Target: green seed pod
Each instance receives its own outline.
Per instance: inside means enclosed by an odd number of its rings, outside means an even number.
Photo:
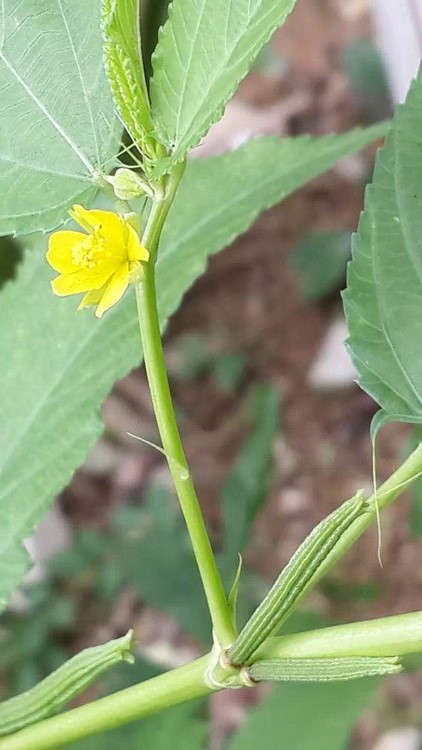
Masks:
[[[147,159],[155,159],[157,148],[150,112],[150,106],[143,67],[139,31],[139,0],[102,0],[101,14],[103,43],[103,55],[105,68],[118,114],[134,142]]]
[[[358,492],[354,497],[346,501],[315,527],[294,554],[280,574],[265,598],[255,611],[227,653],[233,664],[244,665],[264,641],[285,621],[307,589],[308,585],[322,563],[348,528],[364,510],[364,497],[362,492]]]
[[[61,709],[73,698],[81,693],[97,679],[107,669],[121,661],[133,662],[133,631],[130,630],[126,635],[120,638],[98,646],[86,649],[70,659],[55,671],[31,689],[0,704],[0,736],[10,734],[24,727],[35,723],[56,713]]]
[[[402,671],[402,666],[398,657],[340,657],[336,658],[294,659],[293,658],[272,660],[258,662],[247,668],[250,678],[257,682],[266,680],[275,681],[310,681],[314,682],[343,681],[371,676],[396,674]]]

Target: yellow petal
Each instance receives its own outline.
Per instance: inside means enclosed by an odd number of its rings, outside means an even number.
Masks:
[[[124,263],[120,267],[114,274],[106,286],[104,293],[95,313],[98,318],[101,318],[104,312],[119,301],[123,295],[129,283],[129,267],[128,263]]]
[[[149,257],[149,253],[147,249],[142,246],[139,236],[135,230],[131,225],[127,223],[126,225],[127,231],[127,256],[130,261],[136,261],[138,260],[147,261]]]
[[[52,281],[51,285],[54,293],[60,296],[64,296],[84,292],[88,292],[99,289],[104,286],[107,281],[113,276],[113,268],[110,272],[110,268],[108,265],[105,270],[91,269],[81,269],[69,274],[61,275]]]
[[[88,210],[77,204],[75,204],[69,213],[75,221],[88,231],[94,232],[98,231],[111,242],[121,246],[124,242],[124,224],[120,216],[114,212],[92,209],[94,210]]]
[[[83,241],[87,236],[80,232],[66,230],[55,232],[50,236],[48,250],[46,256],[48,262],[58,273],[72,273],[76,270],[75,266],[72,262],[72,248],[79,242]]]
[[[100,301],[105,291],[106,285],[97,290],[91,291],[84,295],[77,309],[79,311],[83,309],[83,308],[96,306]]]

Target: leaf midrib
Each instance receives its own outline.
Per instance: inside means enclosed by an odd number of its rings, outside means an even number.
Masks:
[[[29,97],[43,114],[61,137],[73,151],[88,171],[93,175],[96,170],[86,155],[78,147],[56,119],[48,111],[45,106],[19,74],[17,70],[7,58],[0,48],[0,59],[22,87]]]
[[[59,172],[56,170],[38,166],[28,162],[23,162],[4,154],[0,152],[0,161],[4,161],[21,168],[40,173],[48,174],[57,177],[62,177],[74,179],[81,181],[90,181],[88,176],[84,173],[76,174],[72,174],[63,172]]]
[[[185,98],[188,81],[188,77],[187,73],[191,64],[194,52],[195,45],[200,29],[202,19],[205,12],[206,4],[207,0],[203,0],[203,3],[201,11],[199,15],[197,25],[191,43],[191,47],[187,62],[186,67],[182,66],[185,74],[180,96],[179,101],[179,110],[177,116],[175,128],[176,140],[179,133],[180,123],[182,112],[182,106]],[[172,28],[173,44],[177,50],[176,37]],[[182,11],[182,5],[181,7],[181,16],[186,29],[186,23]],[[182,63],[180,55],[179,58]]]
[[[65,16],[63,7],[62,0],[57,0],[58,6],[69,41],[78,74],[89,119],[90,119],[92,131],[94,138],[97,160],[97,164],[100,165],[101,161],[97,130],[96,128],[92,110],[81,69],[77,55],[76,50],[70,30],[67,20]]]

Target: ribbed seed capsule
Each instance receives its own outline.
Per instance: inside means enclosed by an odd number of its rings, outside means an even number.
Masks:
[[[73,698],[81,693],[88,687],[105,671],[110,667],[121,661],[133,662],[133,631],[130,630],[126,635],[120,638],[98,646],[86,649],[70,659],[55,671],[31,689],[0,704],[0,735],[8,735],[24,727],[35,723],[56,713],[61,709]]]
[[[105,71],[110,85],[115,106],[120,117],[135,143],[146,157],[154,158],[157,146],[153,133],[148,93],[144,73],[140,46],[139,29],[140,0],[101,0],[101,24],[103,40],[103,55]]]
[[[364,496],[362,490],[352,498],[346,501],[315,527],[294,554],[282,571],[264,600],[255,611],[228,652],[228,656],[233,663],[240,665],[245,664],[259,647],[283,622],[287,618],[306,591],[309,583],[320,566],[344,533],[364,510]]]
[[[402,671],[402,667],[398,657],[338,657],[336,658],[297,659],[290,658],[286,659],[269,660],[258,662],[247,668],[250,676],[256,682],[267,680],[278,681],[310,681],[314,682],[343,681],[371,676],[395,674]]]

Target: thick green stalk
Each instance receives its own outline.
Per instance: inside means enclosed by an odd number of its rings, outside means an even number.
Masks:
[[[154,409],[163,447],[189,533],[208,604],[215,636],[220,645],[224,647],[229,646],[233,641],[235,636],[229,607],[192,480],[179,433],[170,391],[164,357],[158,316],[155,283],[155,257],[160,234],[173,196],[153,205],[143,242],[151,254],[151,258],[145,269],[145,277],[136,290],[137,302],[145,365]]]
[[[205,683],[204,678],[209,656],[205,656],[187,665],[101,699],[40,722],[0,740],[0,750],[47,750],[60,747],[95,734],[109,730],[181,703],[209,694],[212,690]]]
[[[372,657],[395,656],[403,656],[413,653],[422,653],[422,611],[330,627],[291,635],[270,638],[255,654],[254,661],[266,659],[285,658],[299,658],[297,659],[365,656]]]

